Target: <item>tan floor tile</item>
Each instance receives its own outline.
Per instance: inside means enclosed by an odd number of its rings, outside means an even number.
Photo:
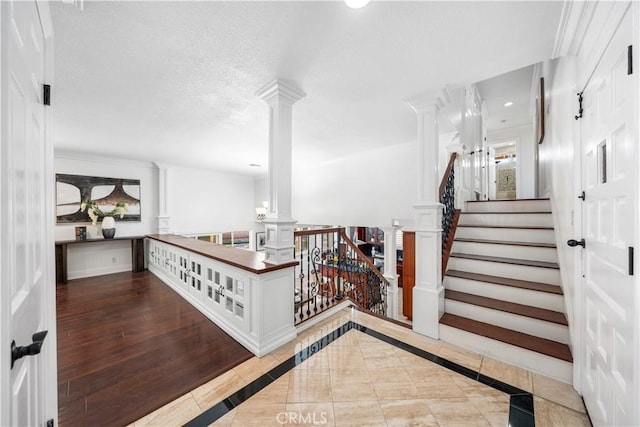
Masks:
[[[276,403],[286,403],[290,379],[290,372],[277,379],[262,390],[250,398],[247,402]]]
[[[334,409],[336,425],[341,427],[345,426],[366,426],[373,427],[377,426],[386,427],[387,425],[385,418],[379,403],[376,399],[368,401],[362,400],[361,401],[339,402],[334,402]]]
[[[533,394],[571,409],[585,414],[586,412],[582,399],[571,385],[559,381],[537,374],[533,374]]]
[[[447,343],[443,343],[439,350],[438,355],[448,360],[476,371],[480,371],[482,356],[452,345]]]
[[[328,356],[330,369],[342,368],[343,367],[356,366],[363,367],[365,366],[365,362],[358,346],[347,347],[343,346],[330,347],[330,346],[323,351],[326,351]]]
[[[273,356],[269,355],[266,355],[260,358],[254,357],[239,365],[232,369],[242,378],[242,379],[249,383],[280,364],[280,360]]]
[[[135,422],[135,426],[139,427],[144,426],[161,426],[182,425],[199,415],[202,411],[191,394],[189,393],[168,404]]]
[[[449,398],[447,399],[427,399],[427,404],[440,426],[444,427],[451,426],[490,426],[489,422],[482,414],[472,403],[468,398]]]
[[[328,373],[329,367],[329,359],[328,354],[325,350],[321,350],[308,358],[302,363],[295,367],[296,370],[301,369],[313,370],[319,372]]]
[[[216,404],[243,387],[247,384],[234,370],[230,370],[207,383],[199,387],[191,392],[195,400],[202,410],[206,410]]]
[[[323,402],[332,401],[332,394],[331,379],[329,374],[319,374],[309,370],[293,370],[290,372],[289,387],[287,397],[287,403]]]
[[[281,418],[287,418],[286,426],[307,426],[311,425],[320,426],[335,426],[335,419],[333,407],[333,402],[316,402],[312,403],[306,403],[286,404],[286,412],[289,414]]]
[[[372,384],[378,399],[387,399],[392,398],[402,400],[421,399],[425,396],[424,390],[421,391],[419,388],[410,382],[406,383],[394,382],[373,382]]]
[[[570,427],[590,427],[591,425],[586,415],[572,410],[534,395],[534,403],[535,423],[537,427],[553,427],[557,426]]]
[[[470,400],[489,422],[493,427],[503,427],[508,425],[510,404],[510,396],[501,393],[501,396],[490,396],[470,397]]]
[[[533,390],[532,374],[530,371],[489,358],[485,356],[482,361],[480,372],[483,374],[529,392]]]
[[[264,427],[277,426],[279,427],[283,425],[277,420],[283,415],[278,415],[285,412],[286,408],[285,403],[263,403],[261,402],[250,405],[245,404],[238,406],[236,414],[231,425],[234,427],[248,427],[253,426]]]
[[[337,374],[332,370],[331,380],[332,394],[334,402],[340,402],[364,400],[377,400],[377,395],[372,382],[371,381],[367,370],[361,370],[361,374],[343,375]]]
[[[381,369],[373,370],[369,369],[369,376],[373,382],[407,383],[411,383],[411,378],[407,371],[404,367],[397,367],[396,363],[396,367],[387,369]]]
[[[465,391],[454,382],[453,379],[446,380],[443,378],[428,378],[416,383],[414,382],[419,393],[419,397],[426,399],[467,398]]]
[[[432,426],[436,427],[439,426],[424,399],[414,399],[412,400],[393,400],[385,401],[381,400],[380,405],[388,426]]]
[[[359,345],[359,342],[356,336],[357,332],[352,330],[345,334],[334,341],[331,345],[346,346],[344,345],[350,346],[354,346]]]
[[[233,409],[228,413],[211,424],[213,426],[228,427],[232,426],[233,421],[237,412],[237,409]]]
[[[505,395],[505,394],[493,388],[461,375],[452,375],[451,377],[455,384],[462,389],[462,390],[467,397],[500,397]]]

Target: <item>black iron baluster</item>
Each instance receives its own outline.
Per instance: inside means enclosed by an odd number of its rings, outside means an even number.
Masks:
[[[299,242],[300,251],[299,255],[300,259],[299,265],[300,271],[299,276],[300,282],[299,295],[300,301],[299,306],[300,310],[299,315],[299,319],[301,322],[304,318],[303,310],[304,300],[304,264],[303,259],[302,242],[303,236],[298,236]]]

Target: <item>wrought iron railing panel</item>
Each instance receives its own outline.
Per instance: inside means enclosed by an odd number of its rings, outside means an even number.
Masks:
[[[447,239],[446,238],[450,231],[452,225],[455,212],[455,190],[454,186],[455,178],[455,173],[453,168],[451,168],[447,177],[443,191],[440,196],[440,203],[444,205],[444,210],[442,220],[442,247],[445,248]]]
[[[385,315],[387,311],[386,300],[388,282],[373,264],[348,237],[343,228],[297,231],[295,235],[295,256],[299,264],[296,268],[295,311],[294,319],[296,324],[306,320],[324,311],[343,299],[347,298],[363,310]]]

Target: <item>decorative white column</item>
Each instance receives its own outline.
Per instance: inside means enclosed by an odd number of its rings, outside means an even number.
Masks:
[[[442,283],[441,261],[442,257],[442,205],[439,201],[438,189],[439,187],[438,164],[439,144],[438,111],[451,100],[446,89],[435,94],[423,94],[405,100],[417,114],[417,151],[418,163],[417,202],[415,206],[415,286],[413,290],[413,330],[424,335],[439,339],[439,320],[444,313],[444,290]]]
[[[153,162],[158,169],[158,205],[157,228],[157,234],[170,234],[170,218],[168,206],[169,206],[169,189],[168,189],[170,174],[170,167],[163,163]]]
[[[387,290],[387,315],[389,318],[396,319],[398,318],[398,285],[397,262],[397,253],[396,236],[400,226],[391,224],[392,226],[382,227],[384,234],[384,276],[390,284]]]
[[[256,95],[269,105],[269,204],[266,218],[264,222],[266,235],[265,248],[265,263],[274,264],[283,264],[294,260],[294,225],[297,221],[292,218],[292,107],[294,103],[306,96],[302,91],[280,80],[275,80],[258,91]]]

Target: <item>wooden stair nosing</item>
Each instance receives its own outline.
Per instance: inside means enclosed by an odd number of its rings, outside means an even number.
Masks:
[[[439,323],[452,327],[525,349],[568,362],[573,363],[571,352],[567,345],[543,338],[538,337],[466,318],[448,313],[445,313]]]
[[[554,230],[554,227],[540,226],[522,226],[500,225],[485,225],[467,224],[469,225],[463,224],[459,224],[458,227],[481,228],[488,228],[511,229],[522,229],[545,230]]]
[[[534,267],[546,268],[555,269],[559,269],[558,263],[554,263],[539,261],[527,260],[511,258],[497,257],[490,256],[469,254],[459,253],[451,253],[450,256],[452,258],[458,258],[501,263]]]
[[[447,270],[445,276],[453,277],[506,286],[535,291],[550,293],[559,295],[563,295],[562,289],[560,286],[543,283],[522,280],[476,273],[454,270]]]
[[[546,309],[510,302],[453,290],[445,289],[445,299],[447,299],[473,305],[535,319],[557,324],[564,326],[568,326],[567,319],[563,313]]]
[[[493,244],[506,245],[517,246],[534,247],[557,249],[556,244],[550,243],[523,242],[513,241],[493,240],[483,239],[461,238],[457,238],[453,240],[455,241],[471,243],[480,243]]]

